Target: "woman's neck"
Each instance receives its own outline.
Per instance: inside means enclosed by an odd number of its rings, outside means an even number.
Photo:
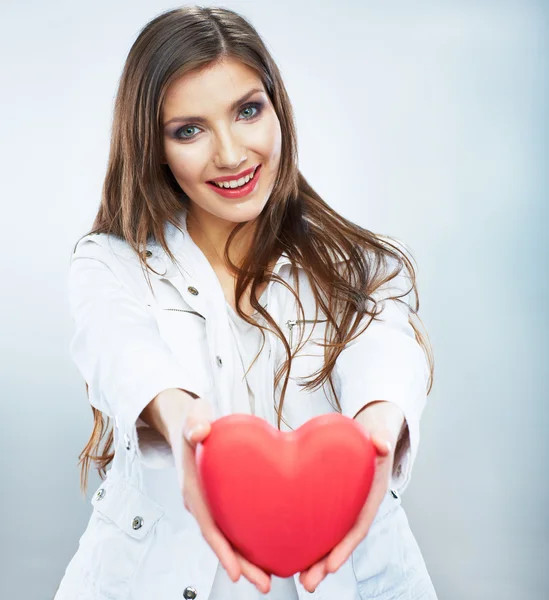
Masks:
[[[189,210],[186,223],[187,231],[193,241],[201,250],[214,268],[227,267],[224,258],[225,247],[228,239],[236,224],[204,214],[204,216],[194,214]],[[234,264],[241,265],[250,248],[253,235],[254,222],[249,222],[237,234],[232,241],[229,251],[229,257]]]

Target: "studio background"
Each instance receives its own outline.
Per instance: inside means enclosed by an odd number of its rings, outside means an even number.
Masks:
[[[423,417],[419,453],[403,503],[441,600],[542,600],[549,597],[547,566],[549,546],[547,464],[547,282],[549,3],[530,0],[418,1],[414,2],[255,0],[222,3],[249,18],[269,47],[282,72],[296,113],[301,171],[322,197],[346,216],[377,233],[396,236],[408,244],[417,260],[420,312],[435,352],[435,382]],[[89,500],[100,479],[91,476],[87,498],[80,496],[77,457],[91,433],[92,416],[82,380],[68,354],[73,329],[67,306],[66,282],[72,246],[91,226],[98,204],[107,160],[113,102],[123,62],[140,29],[157,14],[179,5],[150,0],[77,2],[3,2],[0,39],[2,72],[1,216],[2,220],[0,381],[2,402],[0,447],[1,517],[0,597],[21,600],[51,600],[91,513]]]

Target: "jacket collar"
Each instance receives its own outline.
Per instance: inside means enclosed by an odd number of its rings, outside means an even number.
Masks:
[[[147,262],[154,270],[158,276],[169,278],[178,275],[181,269],[186,270],[184,265],[189,263],[185,259],[189,254],[189,245],[193,243],[188,232],[186,223],[187,213],[186,207],[182,207],[176,215],[177,227],[170,222],[166,222],[164,233],[167,244],[173,254],[178,260],[179,266],[173,263],[162,247],[155,239],[141,246],[140,251],[149,254],[146,258]],[[107,245],[114,254],[127,259],[137,259],[133,250],[124,240],[112,235],[100,234],[91,234],[82,238],[81,242],[87,239],[97,242],[102,245]],[[276,262],[274,270],[275,275],[285,265],[293,264],[287,253],[283,251]],[[335,262],[340,263],[345,259],[338,258]],[[296,263],[296,267],[303,268],[300,264]]]
[[[171,222],[167,222],[165,226],[164,233],[167,245],[176,258],[189,256],[189,245],[194,244],[187,230],[187,210],[184,206],[177,214],[176,219],[179,227],[174,226]],[[153,263],[158,263],[161,259],[164,263],[165,270],[163,274],[164,277],[170,277],[178,273],[178,268],[172,262],[158,242],[152,240],[147,246],[145,250],[152,253],[149,264],[160,273]],[[274,273],[278,273],[281,267],[285,265],[291,265],[292,261],[284,250],[276,262],[274,269]],[[158,264],[157,266],[162,270],[162,266]],[[187,261],[182,261],[183,265]]]

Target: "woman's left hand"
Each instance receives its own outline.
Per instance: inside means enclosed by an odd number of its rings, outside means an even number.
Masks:
[[[395,446],[404,418],[399,408],[391,402],[377,401],[366,406],[355,418],[365,429],[372,441],[376,450],[375,474],[367,500],[351,530],[325,557],[301,573],[299,577],[300,582],[309,592],[313,592],[327,574],[336,572],[367,534],[382,501],[388,491],[393,467]]]

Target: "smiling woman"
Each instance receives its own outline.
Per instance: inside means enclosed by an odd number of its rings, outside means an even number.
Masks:
[[[101,203],[92,228],[74,247],[69,277],[69,302],[76,329],[69,350],[83,377],[94,416],[93,434],[81,455],[83,489],[92,461],[104,480],[92,498],[93,513],[56,596],[56,600],[80,598],[242,600],[267,596],[272,600],[302,599],[318,587],[319,598],[434,600],[437,596],[399,501],[408,484],[419,444],[419,423],[432,383],[433,365],[430,347],[419,330],[419,301],[412,258],[401,242],[372,232],[342,217],[314,191],[298,169],[296,133],[291,104],[279,71],[258,33],[245,18],[225,8],[189,6],[160,14],[143,28],[127,56],[116,100],[110,154]],[[355,420],[373,441],[377,455],[375,480],[357,522],[331,552],[294,577],[278,578],[246,559],[244,550],[232,547],[214,522],[202,492],[195,463],[197,444],[205,441],[216,418],[235,413],[255,414],[280,430],[293,431],[316,416],[336,412]],[[284,520],[284,510],[260,505],[266,517]],[[330,518],[317,525],[329,529]]]
[[[236,59],[226,57],[198,71],[192,71],[173,81],[167,89],[163,109],[165,162],[182,190],[193,201],[189,211],[190,219],[200,231],[216,231],[215,222],[245,223],[254,221],[262,212],[271,194],[279,166],[281,151],[281,128],[276,111],[256,70]],[[246,182],[246,175],[257,174]],[[182,113],[197,116],[177,116]]]

